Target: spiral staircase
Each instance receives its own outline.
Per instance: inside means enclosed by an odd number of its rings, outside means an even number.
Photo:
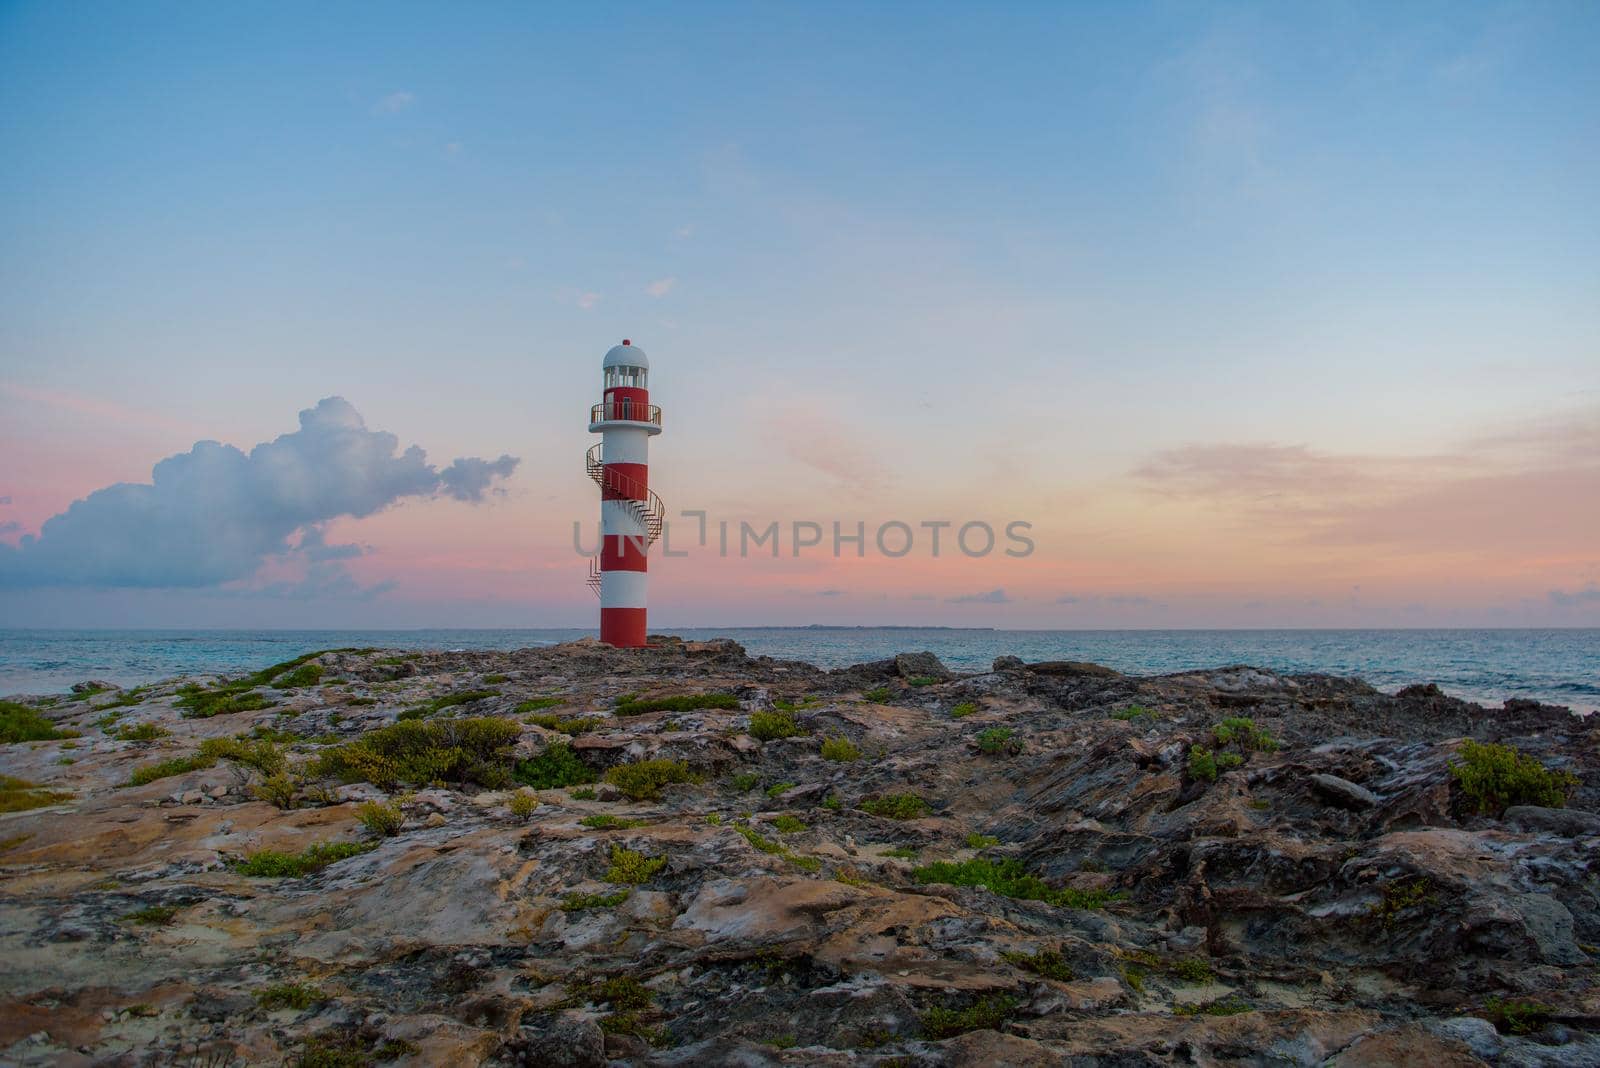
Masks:
[[[660,538],[664,524],[665,510],[663,502],[656,494],[633,479],[606,468],[603,459],[603,445],[598,443],[586,451],[585,462],[587,474],[603,491],[609,490],[619,495],[619,498],[645,530],[646,546],[652,545]],[[587,583],[596,596],[600,596],[601,586],[600,558],[598,554],[591,559]],[[638,495],[641,489],[645,492],[642,500]]]

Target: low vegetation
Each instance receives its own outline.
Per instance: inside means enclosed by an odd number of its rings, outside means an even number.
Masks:
[[[524,715],[542,711],[549,708],[556,707],[564,703],[564,699],[556,696],[546,696],[522,701],[512,708],[515,714]]]
[[[269,1011],[284,1009],[303,1011],[326,1000],[326,995],[317,987],[304,983],[281,983],[262,988],[255,993],[255,999],[262,1009]]]
[[[649,857],[642,853],[613,844],[610,853],[610,864],[603,877],[606,882],[630,885],[643,885],[666,865],[667,857]]]
[[[403,721],[429,718],[437,715],[445,710],[500,696],[500,691],[487,689],[462,691],[439,696],[402,712],[397,718]]]
[[[1015,1013],[1017,1005],[1014,999],[1008,996],[992,996],[984,998],[965,1008],[955,1009],[944,1006],[932,1007],[921,1015],[921,1027],[928,1038],[938,1040],[976,1030],[998,1029]]]
[[[495,790],[512,781],[511,751],[522,729],[514,720],[492,717],[400,722],[368,732],[353,741],[327,749],[316,759],[315,772],[349,781],[366,781],[387,789],[400,784],[426,785],[437,782],[473,783]]]
[[[118,729],[112,736],[119,741],[136,742],[151,741],[170,736],[171,732],[155,723],[148,722],[137,724],[131,724]]]
[[[1020,750],[1021,744],[1013,738],[1013,731],[1006,727],[990,727],[977,734],[977,744],[980,752],[986,755],[999,755],[1015,753]]]
[[[255,690],[255,684],[233,683],[207,690],[196,685],[188,685],[180,688],[174,704],[186,718],[205,718],[272,707],[273,702]]]
[[[211,767],[215,764],[215,758],[198,754],[178,757],[135,768],[130,775],[127,786],[141,786],[165,778],[176,776]]]
[[[891,695],[891,691],[886,687],[877,687],[862,692],[863,699],[872,703],[884,703],[888,701]]]
[[[934,685],[939,681],[936,678],[925,676],[910,678],[907,683],[911,686],[920,688]]]
[[[602,724],[605,720],[595,717],[562,718],[548,713],[535,713],[525,717],[525,721],[533,725],[571,735],[575,735],[589,731]]]
[[[837,762],[853,762],[860,759],[863,755],[860,748],[843,736],[831,736],[824,739],[820,747],[820,755],[826,760]]]
[[[936,862],[913,869],[912,876],[919,883],[939,883],[961,886],[981,886],[1003,896],[1027,900],[1037,900],[1063,907],[1082,909],[1099,908],[1120,898],[1121,894],[1099,890],[1081,890],[1073,888],[1052,888],[1041,879],[1029,873],[1020,861],[1011,858],[993,859],[979,857],[960,862]]]
[[[345,842],[315,843],[299,854],[269,850],[265,850],[250,854],[233,865],[233,870],[243,875],[257,877],[300,878],[316,872],[338,861],[367,852],[375,846],[371,843]]]
[[[631,894],[631,890],[624,889],[610,894],[596,894],[592,893],[572,894],[564,898],[560,906],[563,911],[572,912],[598,908],[610,908],[624,903]]]
[[[1527,999],[1504,999],[1497,996],[1488,998],[1480,1015],[1484,1019],[1489,1020],[1499,1032],[1514,1035],[1527,1035],[1539,1030],[1549,1020],[1553,1013],[1551,1007],[1535,1000]]]
[[[773,711],[758,711],[751,714],[749,728],[751,736],[762,741],[770,741],[803,735],[807,732],[796,721],[791,713],[779,710]]]
[[[1275,752],[1278,748],[1278,743],[1270,733],[1254,724],[1252,719],[1245,717],[1230,717],[1223,720],[1213,728],[1213,739],[1219,748],[1231,745],[1242,751]]]
[[[45,807],[73,799],[73,793],[53,790],[41,787],[29,781],[6,775],[0,775],[0,813],[22,812]]]
[[[200,756],[210,760],[226,760],[258,771],[265,776],[280,775],[287,767],[287,757],[283,750],[268,738],[217,738],[204,740],[199,750]]]
[[[861,808],[869,814],[885,818],[904,820],[920,818],[927,815],[931,810],[929,803],[917,794],[905,793],[869,799],[862,802]]]
[[[283,674],[271,683],[273,688],[281,690],[308,687],[317,685],[324,675],[325,670],[321,665],[306,663]]]
[[[1003,951],[1000,956],[1014,966],[1049,979],[1066,982],[1074,979],[1074,972],[1057,949],[1045,949],[1032,954],[1015,951]]]
[[[171,923],[179,911],[175,906],[152,905],[135,910],[118,917],[119,922],[150,926],[164,926]]]
[[[513,793],[508,802],[508,809],[513,816],[519,819],[527,819],[537,810],[541,802],[537,795],[533,791],[526,789],[519,789]]]
[[[0,743],[8,744],[35,741],[45,741],[80,737],[79,732],[57,728],[53,722],[32,707],[10,701],[0,701]]]
[[[536,756],[517,763],[512,774],[517,782],[536,789],[556,789],[594,782],[595,771],[577,756],[568,742],[553,742]]]
[[[1209,1002],[1197,1003],[1181,1003],[1173,1006],[1174,1014],[1180,1016],[1198,1016],[1225,1017],[1254,1011],[1254,1006],[1236,995],[1231,995]]]
[[[1148,718],[1155,718],[1155,712],[1144,706],[1136,704],[1109,713],[1108,718],[1120,721],[1130,722]]]
[[[773,828],[781,833],[798,833],[808,829],[808,825],[803,821],[794,815],[785,813],[778,816],[771,821]]]
[[[949,714],[954,719],[961,719],[976,713],[980,710],[976,702],[967,701],[959,703],[951,708]]]
[[[656,800],[660,798],[663,787],[670,784],[695,782],[699,779],[689,769],[685,762],[667,759],[652,759],[612,767],[605,772],[604,781],[615,786],[631,801]]]
[[[616,715],[629,716],[658,711],[685,712],[702,709],[736,710],[740,707],[738,698],[733,693],[711,693],[625,700],[618,703],[615,708]]]
[[[368,831],[379,837],[387,837],[397,835],[402,829],[405,819],[401,806],[395,803],[370,800],[363,803],[358,810],[358,819]]]
[[[1532,805],[1554,808],[1564,807],[1579,782],[1571,772],[1548,769],[1536,759],[1510,746],[1468,740],[1461,746],[1459,761],[1451,760],[1449,767],[1450,776],[1460,789],[1472,811],[1496,816],[1512,805]]]
[[[632,829],[648,825],[648,820],[619,817],[609,814],[602,813],[584,817],[578,822],[586,828],[600,830],[617,830]]]

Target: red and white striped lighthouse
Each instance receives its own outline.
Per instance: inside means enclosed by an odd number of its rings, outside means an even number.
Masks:
[[[627,339],[607,352],[603,362],[603,401],[592,408],[589,431],[602,434],[601,442],[587,450],[586,471],[601,489],[601,549],[591,564],[588,583],[600,596],[600,640],[621,647],[640,647],[646,644],[647,550],[661,534],[665,507],[648,485],[648,439],[661,432],[661,411],[648,400],[648,357]]]

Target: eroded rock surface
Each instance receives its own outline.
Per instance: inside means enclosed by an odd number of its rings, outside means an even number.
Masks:
[[[1600,729],[1564,710],[1520,701],[1489,710],[1416,686],[1389,697],[1356,680],[1237,667],[1145,679],[1085,663],[996,661],[994,672],[958,676],[925,652],[836,671],[748,656],[736,643],[662,639],[633,652],[587,642],[504,653],[327,652],[250,680],[180,679],[130,692],[86,683],[67,696],[19,699],[77,737],[0,746],[0,771],[44,789],[35,807],[0,814],[0,1061],[9,1064],[783,1065],[1600,1064]],[[454,724],[490,716],[516,723],[498,751],[438,765],[438,782],[331,771],[326,754],[394,723]],[[1497,815],[1475,812],[1449,771],[1466,740],[1506,743],[1577,780],[1565,807],[1519,804]],[[135,770],[198,754],[208,738],[255,746],[189,768],[129,786]],[[296,874],[260,875],[263,850],[303,859],[331,843],[344,855]],[[658,791],[613,770],[653,759],[682,763]],[[567,746],[566,785],[551,784],[551,746]],[[650,711],[654,698],[720,695]]]

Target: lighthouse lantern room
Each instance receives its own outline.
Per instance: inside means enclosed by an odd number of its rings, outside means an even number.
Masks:
[[[591,562],[588,583],[600,596],[600,640],[621,647],[640,647],[646,644],[647,549],[661,536],[664,519],[663,503],[648,487],[648,441],[662,430],[660,409],[649,403],[648,386],[649,362],[646,354],[627,339],[607,352],[603,362],[603,401],[591,409],[589,431],[601,434],[601,441],[587,450],[585,471],[601,490],[601,552]]]

